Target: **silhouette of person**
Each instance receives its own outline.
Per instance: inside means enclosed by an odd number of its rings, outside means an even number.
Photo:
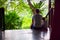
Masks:
[[[33,15],[32,20],[32,24],[31,28],[33,29],[37,29],[41,27],[42,27],[41,24],[42,16],[38,13],[40,12],[39,9],[36,9],[36,13]]]
[[[40,10],[35,8],[31,3],[30,0],[27,0],[29,5],[32,10],[33,13],[32,22],[31,28],[36,27],[37,28],[41,27],[41,23],[42,17],[39,13],[40,13]]]
[[[30,0],[27,0],[29,5],[32,10],[33,14],[32,20],[31,29],[42,29],[45,25],[45,23],[43,22],[45,22],[43,18],[40,14],[40,10],[35,8],[31,3]]]

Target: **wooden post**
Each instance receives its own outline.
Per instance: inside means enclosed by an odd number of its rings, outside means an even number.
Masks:
[[[49,25],[51,25],[51,14],[49,11],[49,21]],[[49,0],[49,9],[50,12],[51,5],[51,0]]]
[[[5,30],[5,25],[4,20],[5,22],[4,17],[4,8],[2,8],[4,7],[0,8],[0,30],[3,30],[1,31]]]
[[[55,9],[54,14],[53,24],[51,25],[53,25],[52,28],[51,39],[52,40],[60,40],[60,4],[59,6],[60,0],[55,0],[55,7],[54,11]]]

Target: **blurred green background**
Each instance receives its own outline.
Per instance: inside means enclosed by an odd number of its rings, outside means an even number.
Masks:
[[[5,28],[6,30],[11,29],[29,29],[32,21],[32,11],[29,6],[27,0],[0,0],[0,8],[3,7],[5,8],[5,14],[4,12],[5,16]],[[36,0],[31,0],[31,2],[35,8],[37,8],[42,12],[40,12],[43,17],[45,17],[48,12],[48,4],[49,6],[48,2],[49,4],[48,0],[42,1],[38,0],[36,3]]]

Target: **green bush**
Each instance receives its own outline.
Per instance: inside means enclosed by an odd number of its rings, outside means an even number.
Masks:
[[[20,15],[19,17],[15,11],[10,12],[9,10],[9,12],[5,14],[5,29],[20,29],[22,25],[23,18],[20,17]]]

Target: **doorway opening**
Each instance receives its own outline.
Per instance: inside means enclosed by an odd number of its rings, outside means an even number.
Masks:
[[[5,7],[4,5],[5,11],[5,28],[6,30],[13,29],[30,29],[30,26],[32,22],[32,13],[33,15],[32,11],[29,6],[27,0],[9,0],[5,2]],[[43,16],[41,17],[46,17],[47,13],[48,15],[49,9],[49,0],[37,0],[37,1],[35,0],[31,0],[32,5],[36,8],[38,8],[41,12],[39,13]],[[47,21],[47,26],[48,24],[49,18],[49,14],[46,19]],[[52,0],[51,2],[53,3]]]

